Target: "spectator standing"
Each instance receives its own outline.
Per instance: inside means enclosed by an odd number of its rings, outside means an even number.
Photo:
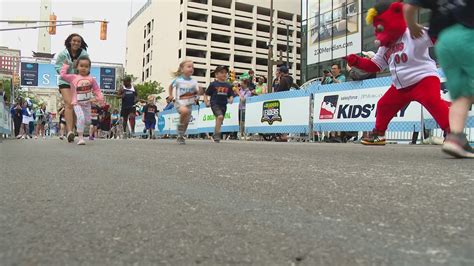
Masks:
[[[21,138],[20,131],[21,126],[22,122],[22,114],[21,101],[18,101],[11,109],[11,113],[14,125],[14,131],[15,135],[17,138]]]
[[[258,79],[258,83],[256,85],[255,94],[257,95],[266,94],[267,92],[267,86],[265,77],[259,77]]]
[[[163,111],[170,110],[174,108],[174,103],[171,97],[169,95],[167,98],[166,96],[166,100],[167,104],[163,110]]]
[[[246,101],[252,94],[249,87],[249,81],[247,80],[242,80],[241,82],[241,86],[239,92],[240,101],[239,106],[239,114],[240,132],[240,136],[242,140],[244,137],[244,131],[245,117],[246,105]]]
[[[276,92],[278,89],[280,81],[281,71],[280,73],[280,68],[277,68],[277,70],[275,74],[275,78],[272,85],[272,92]]]
[[[331,75],[330,75],[332,82],[330,83],[341,83],[346,82],[346,78],[344,74],[342,73],[341,72],[341,68],[339,64],[333,64],[331,68]]]
[[[44,140],[45,138],[45,127],[48,117],[47,111],[46,110],[46,106],[45,104],[41,104],[40,108],[36,111],[36,122],[35,135],[35,139],[39,138],[38,137],[38,136],[42,136]]]
[[[31,109],[30,108],[28,101],[24,101],[23,103],[22,110],[22,125],[21,129],[22,133],[20,133],[21,137],[21,139],[26,139],[30,138],[29,134],[30,130],[30,121],[34,120],[33,119],[33,113]]]
[[[279,84],[277,88],[276,92],[289,91],[293,86],[294,82],[293,77],[292,78],[289,74],[289,70],[284,64],[282,67],[281,65],[279,72],[281,73],[280,75]]]

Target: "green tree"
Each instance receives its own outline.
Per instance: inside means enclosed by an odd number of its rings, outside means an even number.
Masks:
[[[147,100],[148,95],[157,95],[156,99],[159,100],[162,98],[158,95],[164,92],[164,88],[160,83],[156,81],[151,81],[153,82],[145,82],[142,84],[138,84],[134,86],[136,91],[137,91],[138,98],[141,100]]]

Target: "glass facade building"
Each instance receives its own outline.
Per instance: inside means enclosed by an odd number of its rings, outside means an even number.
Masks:
[[[335,52],[340,46],[337,39],[345,38],[345,42],[357,47],[357,53],[364,51],[378,51],[374,43],[375,39],[373,26],[365,24],[365,18],[369,9],[375,5],[380,0],[360,0],[360,2],[355,0],[302,0],[302,9],[301,42],[302,46],[301,53],[302,60],[301,67],[301,76],[303,82],[319,77],[323,76],[323,70],[329,70],[333,64],[339,64],[345,72],[346,62],[342,58],[348,54],[354,53],[347,48]],[[315,51],[314,47],[319,47],[319,54],[324,43],[330,43],[333,56],[323,58],[319,56],[319,60],[314,61],[313,54],[308,58],[308,53],[312,53]],[[428,10],[421,10],[418,15],[418,20],[420,24],[427,26],[429,22],[430,14]],[[360,27],[360,34],[357,34],[355,40],[351,36],[351,25],[359,25],[352,20],[357,17]],[[341,31],[341,21],[346,22],[342,26],[343,30]],[[352,26],[352,31],[355,31],[355,26]],[[358,16],[353,15],[357,10]],[[326,34],[329,28],[330,34]],[[360,42],[358,43],[349,43],[351,42]],[[329,12],[326,8],[330,8]],[[351,38],[350,42],[346,42]],[[383,72],[381,75],[387,74]]]

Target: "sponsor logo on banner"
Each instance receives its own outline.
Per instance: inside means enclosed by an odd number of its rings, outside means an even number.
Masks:
[[[209,115],[204,115],[202,119],[202,121],[214,121],[216,119],[215,115],[211,114],[207,114]],[[230,119],[231,117],[231,116],[230,112],[226,112],[224,116],[224,119]]]
[[[324,97],[323,101],[321,104],[320,116],[318,117],[321,119],[333,119],[336,112],[339,95],[329,95]]]
[[[161,132],[163,132],[164,129],[166,124],[165,117],[163,115],[159,115],[158,118],[158,130]]]
[[[272,100],[274,101],[267,101],[263,103],[263,107],[262,114],[261,123],[266,122],[270,125],[271,125],[275,122],[282,122],[282,119],[280,111],[280,101],[276,100]]]

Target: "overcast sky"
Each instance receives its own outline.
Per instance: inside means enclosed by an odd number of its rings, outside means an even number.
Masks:
[[[87,19],[104,19],[110,22],[108,26],[108,37],[106,41],[99,40],[99,24],[87,24],[82,28],[74,28],[70,26],[57,27],[57,34],[51,36],[51,47],[52,53],[57,53],[64,49],[64,41],[69,34],[73,33],[77,33],[81,34],[89,45],[89,51],[92,60],[96,62],[125,63],[126,32],[127,23],[130,18],[132,9],[133,14],[141,8],[146,2],[146,0],[52,0],[52,10],[56,15],[58,20],[70,20],[76,17]],[[40,0],[0,0],[0,20],[24,19],[39,20],[39,12]],[[6,46],[10,48],[20,49],[23,56],[32,56],[32,51],[37,51],[37,42],[38,30],[30,29],[28,30],[23,30],[0,32],[0,46]],[[0,28],[18,27],[25,26],[20,24],[11,25],[0,22]]]

